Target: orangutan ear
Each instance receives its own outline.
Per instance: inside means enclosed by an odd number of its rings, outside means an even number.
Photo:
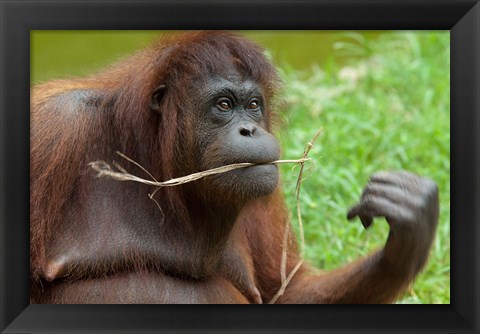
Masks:
[[[160,109],[161,101],[164,95],[166,88],[167,87],[163,84],[162,84],[155,89],[152,95],[151,101],[150,104],[152,110],[156,112],[160,112]]]

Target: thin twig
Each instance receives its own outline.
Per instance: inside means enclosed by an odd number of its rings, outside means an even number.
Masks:
[[[169,187],[187,183],[200,179],[204,177],[223,173],[237,169],[258,165],[254,163],[239,163],[227,165],[204,171],[191,174],[181,177],[162,182],[147,180],[128,173],[125,169],[115,162],[113,164],[120,172],[113,170],[109,164],[103,161],[95,161],[87,164],[97,172],[97,177],[107,176],[119,181],[132,181],[154,186],[159,187]],[[303,159],[291,160],[278,160],[267,163],[269,164],[296,163],[303,163],[311,159],[307,158],[301,158]],[[124,155],[118,152],[120,156],[125,157]],[[133,160],[128,158],[129,162]]]
[[[128,157],[122,153],[118,151],[116,151],[117,155],[121,156],[122,157],[128,161],[134,164],[140,168],[148,174],[154,181],[158,182],[152,174],[142,166],[140,164],[133,160]]]
[[[286,274],[288,249],[288,237],[290,229],[290,222],[287,220],[284,230],[284,234],[281,264],[281,286],[269,303],[270,304],[274,304],[278,299],[278,298],[284,294],[286,288],[296,273],[300,268],[304,261],[305,246],[305,242],[303,226],[301,215],[300,193],[301,185],[303,178],[304,162],[317,139],[323,130],[324,129],[319,129],[315,134],[312,139],[307,145],[304,151],[304,153],[300,163],[300,170],[297,178],[296,189],[295,188],[296,200],[297,216],[300,239],[300,258],[298,262],[286,278]]]
[[[281,279],[281,285],[282,287],[285,283],[287,279],[286,275],[287,265],[287,256],[288,242],[288,238],[290,231],[290,222],[287,220],[288,223],[286,225],[284,231],[283,243],[282,254],[280,269]],[[276,299],[272,299],[270,303],[274,303]]]
[[[144,179],[131,174],[114,160],[112,164],[117,170],[112,169],[110,165],[104,161],[95,161],[87,164],[97,172],[97,177],[106,176],[119,181],[132,181],[154,186],[157,188],[151,193],[147,195],[156,204],[163,216],[165,216],[160,205],[154,196],[161,187],[170,187],[194,181],[207,176],[224,173],[232,170],[257,165],[253,163],[240,163],[228,165],[200,172],[162,182],[157,181],[154,176],[138,163],[124,154],[117,151],[117,155],[134,164],[148,174],[154,181]],[[268,163],[270,164],[293,163],[304,163],[307,159],[300,159],[298,160],[279,160]]]

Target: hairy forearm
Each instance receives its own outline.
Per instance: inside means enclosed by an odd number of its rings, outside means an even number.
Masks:
[[[395,300],[406,288],[410,282],[413,276],[410,275],[398,269],[398,267],[387,261],[384,255],[384,251],[380,250],[368,257],[361,259],[346,266],[329,272],[314,274],[299,275],[293,280],[286,290],[284,295],[279,299],[278,303],[326,303],[339,304],[346,303],[353,304],[376,303],[389,303]]]

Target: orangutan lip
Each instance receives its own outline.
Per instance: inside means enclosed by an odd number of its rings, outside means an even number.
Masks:
[[[278,169],[278,167],[276,164],[268,163],[256,163],[254,165],[239,169],[239,171],[243,170],[247,170],[260,169],[265,169],[267,168],[268,170],[272,169]]]
[[[267,160],[263,159],[259,159],[257,160],[246,160],[248,161],[242,160],[236,160],[226,163],[226,165],[233,164],[246,163],[250,163],[256,165],[260,165],[273,164],[277,159],[269,159]]]
[[[274,164],[272,163],[276,160],[271,160],[273,161],[259,161],[249,162],[255,165],[261,165]]]

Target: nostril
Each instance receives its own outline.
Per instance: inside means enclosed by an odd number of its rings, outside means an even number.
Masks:
[[[245,128],[241,128],[240,130],[240,134],[243,136],[250,136],[251,134],[250,130]]]
[[[242,136],[246,136],[249,137],[253,136],[256,130],[256,127],[246,128],[248,127],[241,127],[239,131]]]

